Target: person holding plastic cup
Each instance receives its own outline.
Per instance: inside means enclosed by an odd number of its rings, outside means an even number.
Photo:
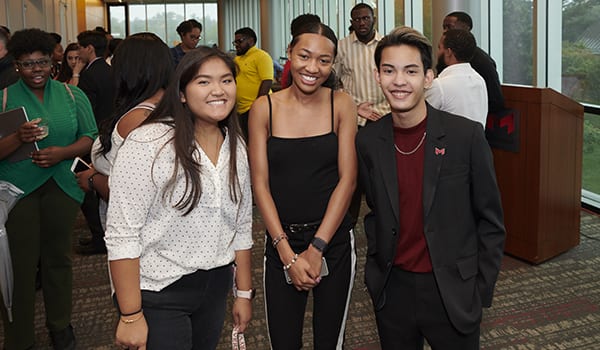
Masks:
[[[75,349],[75,338],[70,324],[72,308],[72,276],[71,243],[72,231],[83,195],[70,168],[74,158],[89,153],[93,141],[97,134],[97,129],[89,101],[83,92],[75,86],[66,85],[50,78],[51,58],[55,43],[48,33],[38,29],[25,29],[15,33],[8,45],[8,50],[14,56],[20,78],[17,82],[0,91],[3,111],[24,107],[27,115],[36,119],[22,124],[16,132],[0,137],[0,180],[9,182],[23,190],[24,195],[10,212],[6,225],[14,273],[14,287],[12,311],[13,322],[8,322],[6,310],[1,307],[4,331],[4,349],[26,349],[34,346],[35,286],[36,273],[39,265],[46,313],[46,322],[54,349]],[[24,144],[36,142],[38,149],[28,158],[13,162],[6,159]],[[43,122],[47,122],[50,132],[43,138]]]

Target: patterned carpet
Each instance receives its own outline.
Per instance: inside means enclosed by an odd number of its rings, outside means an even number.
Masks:
[[[481,349],[600,349],[600,217],[581,211],[581,245],[541,265],[534,266],[508,256],[503,259],[502,271],[497,286],[493,307],[485,311],[482,326]],[[77,336],[79,349],[113,349],[113,335],[116,319],[109,295],[110,291],[105,259],[105,255],[85,256],[74,255],[74,299],[73,324]],[[371,304],[363,284],[363,268],[366,249],[363,228],[358,226],[356,234],[358,268],[346,329],[345,349],[375,350],[379,349],[376,329]],[[262,287],[262,252],[264,228],[259,216],[255,214],[254,284],[259,291],[254,302],[254,318],[246,335],[247,349],[268,349]],[[42,296],[38,293],[36,325],[36,349],[50,349],[48,335],[45,329]],[[228,317],[218,350],[230,349],[231,321]],[[305,326],[304,348],[313,349],[309,319]],[[81,216],[78,221],[75,236],[88,233]],[[0,321],[0,345],[3,340],[2,325]]]

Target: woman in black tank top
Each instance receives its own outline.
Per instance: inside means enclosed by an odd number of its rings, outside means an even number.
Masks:
[[[302,329],[308,292],[312,290],[314,298],[313,323],[315,349],[342,349],[345,319],[355,270],[355,258],[351,222],[347,212],[356,182],[357,165],[354,141],[356,130],[356,108],[350,96],[343,92],[335,91],[329,83],[335,80],[332,68],[337,49],[337,39],[329,27],[320,23],[306,24],[293,39],[288,50],[288,56],[291,62],[292,86],[257,100],[250,111],[249,126],[249,149],[254,195],[267,229],[265,252],[265,299],[270,340],[273,349],[298,349],[302,347]]]

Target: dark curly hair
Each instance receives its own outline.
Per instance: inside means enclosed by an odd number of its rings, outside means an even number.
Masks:
[[[476,46],[476,40],[471,32],[466,30],[456,29],[451,29],[442,34],[442,42],[445,48],[451,49],[453,51],[454,55],[459,62],[470,62],[475,52]]]
[[[35,52],[41,52],[42,54],[50,56],[53,52],[56,45],[54,38],[48,33],[42,30],[33,28],[35,29],[26,29],[20,30],[14,33],[8,43],[7,48],[9,52],[15,59],[19,60],[21,56]]]

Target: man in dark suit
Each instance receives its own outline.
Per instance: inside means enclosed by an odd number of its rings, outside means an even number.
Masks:
[[[110,67],[106,62],[104,56],[107,48],[108,42],[105,34],[97,31],[84,31],[77,36],[80,59],[88,64],[81,73],[78,87],[85,92],[89,99],[99,128],[102,121],[110,117],[113,110],[114,89],[111,78],[110,71]]]
[[[111,78],[110,67],[105,61],[104,56],[108,42],[105,34],[98,31],[84,31],[77,36],[80,59],[87,63],[86,67],[81,73],[78,86],[87,96],[90,101],[98,127],[101,128],[104,121],[110,118],[113,111],[114,101],[114,89]],[[100,221],[97,196],[92,192],[87,192],[81,207],[91,232],[92,236],[91,241],[82,241],[80,238],[80,246],[77,251],[81,254],[92,254],[105,253],[106,249],[104,241],[104,231]]]
[[[504,97],[503,97],[496,64],[490,55],[476,45],[474,54],[470,61],[471,65],[476,72],[484,78],[488,95],[488,113],[498,112],[505,109],[504,104]],[[465,12],[458,11],[447,14],[444,19],[443,24],[443,32],[453,29],[457,29],[471,31],[473,26],[472,18]],[[447,65],[442,61],[438,61],[436,69],[439,75]]]
[[[374,305],[382,349],[422,349],[425,337],[433,349],[478,349],[482,307],[490,307],[502,256],[505,233],[500,197],[495,177],[492,156],[480,123],[434,109],[425,102],[424,92],[433,79],[431,45],[422,34],[409,27],[399,27],[380,41],[375,52],[376,78],[391,107],[391,113],[361,129],[356,140],[361,182],[365,189],[367,203],[371,210],[364,221],[368,244],[365,272],[365,281]]]

